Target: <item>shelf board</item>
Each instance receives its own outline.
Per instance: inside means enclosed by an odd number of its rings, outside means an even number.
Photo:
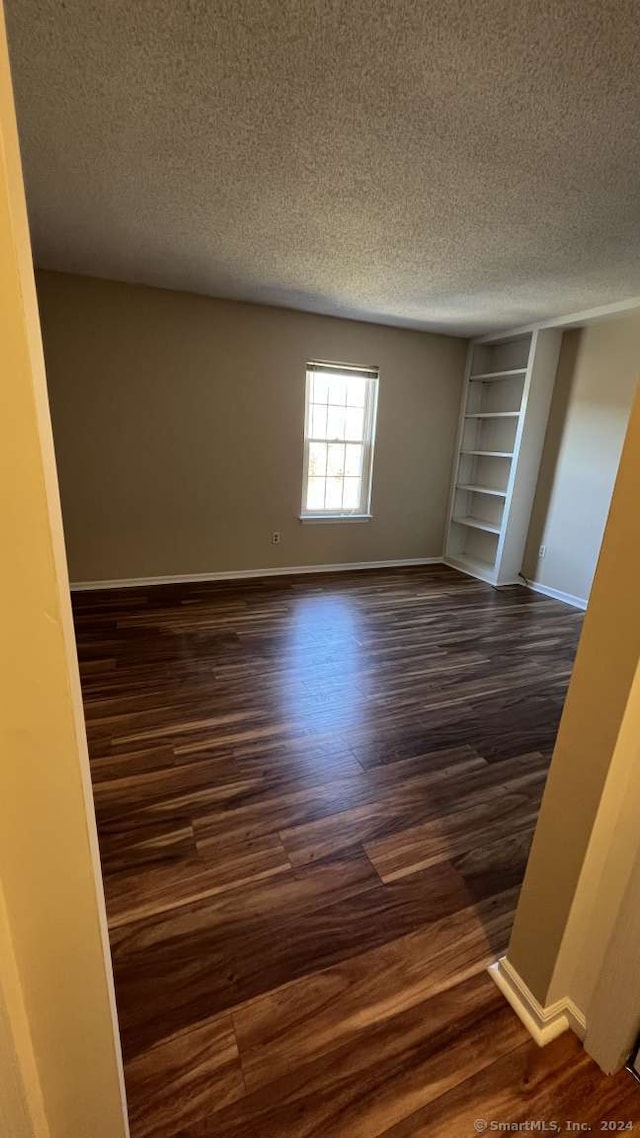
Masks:
[[[505,412],[499,412],[465,413],[465,418],[470,419],[494,419],[515,418],[519,417],[520,412],[516,411],[509,411]]]
[[[477,558],[472,558],[462,554],[445,554],[444,562],[472,576],[477,577],[491,583],[495,578],[495,563]]]
[[[474,456],[505,458],[511,459],[513,456],[513,452],[500,451],[470,450],[465,449],[461,451],[461,455]]]
[[[470,375],[469,380],[486,382],[504,379],[513,377],[526,375],[527,367],[520,368],[491,372],[474,374]]]
[[[452,522],[468,527],[484,531],[496,535],[500,535],[500,526],[485,520],[469,516],[452,516]]]
[[[505,498],[507,491],[485,486],[474,484],[461,484],[456,484],[456,489],[466,491]]]

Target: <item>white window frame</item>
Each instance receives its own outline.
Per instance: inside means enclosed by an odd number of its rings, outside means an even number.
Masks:
[[[302,499],[300,521],[305,522],[366,521],[372,519],[371,505],[379,380],[379,369],[375,367],[361,367],[325,361],[309,361],[306,371]],[[309,510],[305,507],[309,472],[309,443],[316,442],[334,442],[356,443],[363,446],[362,481],[360,504],[352,510]],[[310,415],[312,378],[315,371],[327,369],[342,375],[351,373],[367,379],[364,412],[364,426],[362,439],[329,440],[312,438],[310,434]]]

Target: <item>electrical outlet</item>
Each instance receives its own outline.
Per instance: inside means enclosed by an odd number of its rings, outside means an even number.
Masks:
[[[547,547],[544,544],[539,547],[539,558],[542,559],[546,556],[547,551]]]
[[[271,537],[271,543],[276,545],[281,543],[281,533],[278,531],[273,531]]]

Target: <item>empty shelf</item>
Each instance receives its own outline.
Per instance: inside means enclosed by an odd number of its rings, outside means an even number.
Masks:
[[[502,490],[491,487],[473,484],[462,484],[458,483],[455,489],[500,497],[506,497],[506,490]]]
[[[513,458],[513,452],[499,451],[475,450],[462,450],[460,454],[465,455],[489,457],[508,458]]]
[[[461,517],[454,516],[451,520],[455,523],[497,535],[500,533],[500,526],[494,523],[481,519],[469,516]]]
[[[488,581],[493,581],[495,574],[495,563],[481,558],[468,556],[459,552],[458,554],[446,554],[445,558],[445,562],[472,575]]]
[[[502,412],[485,412],[475,413],[471,412],[465,413],[465,418],[472,419],[491,419],[514,418],[519,417],[519,411],[504,411]]]
[[[527,367],[484,373],[479,373],[474,375],[470,375],[470,381],[481,381],[485,382],[494,380],[498,380],[518,376],[526,375]]]

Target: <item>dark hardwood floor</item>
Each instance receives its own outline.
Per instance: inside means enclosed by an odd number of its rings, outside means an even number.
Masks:
[[[505,1122],[561,1119],[596,1125],[602,1119],[640,1119],[640,1092],[625,1073],[606,1080],[570,1034],[539,1051],[484,971],[506,944],[580,629],[581,614],[520,587],[495,590],[443,566],[74,594],[74,606],[133,1138],[392,1138],[472,1135],[475,1117]]]

